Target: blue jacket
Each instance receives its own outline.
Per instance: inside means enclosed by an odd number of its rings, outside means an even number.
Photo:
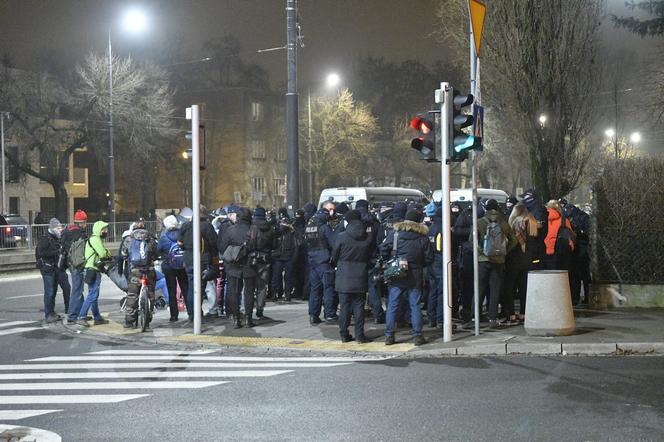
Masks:
[[[157,248],[157,254],[161,257],[162,261],[162,271],[170,270],[170,266],[168,257],[170,249],[174,243],[176,243],[180,238],[180,229],[172,229],[174,230],[163,231],[158,241]]]
[[[327,223],[327,218],[320,212],[313,216],[316,217],[318,222],[317,233],[316,241],[314,241],[309,244],[308,253],[309,258],[312,264],[317,265],[329,265],[332,250],[335,244],[335,236],[331,228]],[[313,228],[311,222],[307,224],[307,229]]]

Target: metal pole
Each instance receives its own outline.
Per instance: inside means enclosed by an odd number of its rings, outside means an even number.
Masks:
[[[193,272],[194,290],[194,331],[195,336],[201,333],[201,302],[202,296],[201,265],[201,243],[200,220],[200,175],[199,128],[199,109],[198,105],[191,105],[192,157],[192,195],[193,217],[192,221],[193,225],[193,248],[194,268]]]
[[[114,160],[113,129],[113,81],[112,58],[111,30],[109,27],[108,36],[108,41],[109,85],[109,199],[110,221],[113,226],[113,240],[115,237],[116,216],[115,209],[115,183]]]
[[[473,280],[475,328],[475,335],[479,337],[480,331],[480,310],[479,265],[479,253],[478,246],[479,242],[478,233],[478,218],[477,195],[477,154],[475,150],[472,150],[470,159],[471,163],[471,178],[472,200],[472,233],[474,245],[473,250]],[[474,98],[478,96],[476,87],[477,85],[477,58],[475,50],[472,24],[469,24],[470,34],[470,91]],[[473,105],[478,105],[478,102]]]
[[[288,88],[286,96],[287,112],[287,139],[288,143],[287,164],[287,205],[289,210],[296,210],[299,206],[299,157],[298,134],[298,104],[297,81],[297,0],[287,0],[287,56],[288,78]]]
[[[309,197],[309,201],[313,202],[315,200],[314,195],[313,179],[312,152],[312,122],[311,107],[311,103],[310,86],[308,89],[308,166],[309,170],[308,179]]]
[[[615,157],[616,163],[619,159],[619,155],[618,136],[618,99],[617,82],[614,86],[614,93],[615,115],[615,120],[614,143]]]
[[[0,154],[1,158],[0,162],[2,162],[0,166],[2,170],[1,176],[2,182],[2,198],[1,205],[0,214],[4,214],[8,212],[6,203],[6,187],[5,164],[5,157],[4,122],[4,112],[0,112],[0,128],[1,152]]]
[[[435,100],[440,103],[441,117],[441,185],[442,189],[441,202],[443,210],[442,223],[443,281],[444,307],[443,330],[443,342],[450,342],[452,338],[452,271],[451,224],[450,201],[450,177],[449,148],[451,128],[453,89],[447,82],[441,82],[439,91]]]

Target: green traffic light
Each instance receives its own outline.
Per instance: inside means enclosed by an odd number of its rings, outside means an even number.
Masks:
[[[471,135],[465,136],[458,136],[454,138],[454,150],[457,152],[461,152],[467,149],[472,148],[475,144],[475,137]]]

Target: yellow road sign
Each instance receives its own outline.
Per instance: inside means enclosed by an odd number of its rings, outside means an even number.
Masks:
[[[474,42],[476,55],[479,57],[480,52],[482,35],[486,11],[486,6],[483,1],[477,0],[469,0],[468,2]]]

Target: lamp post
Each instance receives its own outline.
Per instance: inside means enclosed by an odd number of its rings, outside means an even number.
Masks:
[[[538,119],[540,123],[541,126],[544,127],[547,120],[547,116],[545,114],[541,114]]]
[[[311,92],[311,87],[309,86],[307,91],[308,115],[308,178],[309,200],[314,203],[315,199],[313,181],[313,162],[312,158],[313,154],[312,137],[312,125]],[[325,83],[328,88],[335,88],[340,84],[341,80],[340,76],[336,73],[329,73],[325,79]]]
[[[110,202],[109,206],[110,214],[110,221],[113,226],[113,232],[115,237],[115,224],[116,220],[115,203],[115,181],[114,158],[113,129],[113,78],[112,55],[112,35],[111,28],[109,25],[108,34],[108,60],[109,82],[109,153],[109,194]],[[123,24],[124,29],[133,32],[140,32],[145,29],[147,22],[145,15],[140,11],[136,9],[132,9],[127,12],[124,17]]]

